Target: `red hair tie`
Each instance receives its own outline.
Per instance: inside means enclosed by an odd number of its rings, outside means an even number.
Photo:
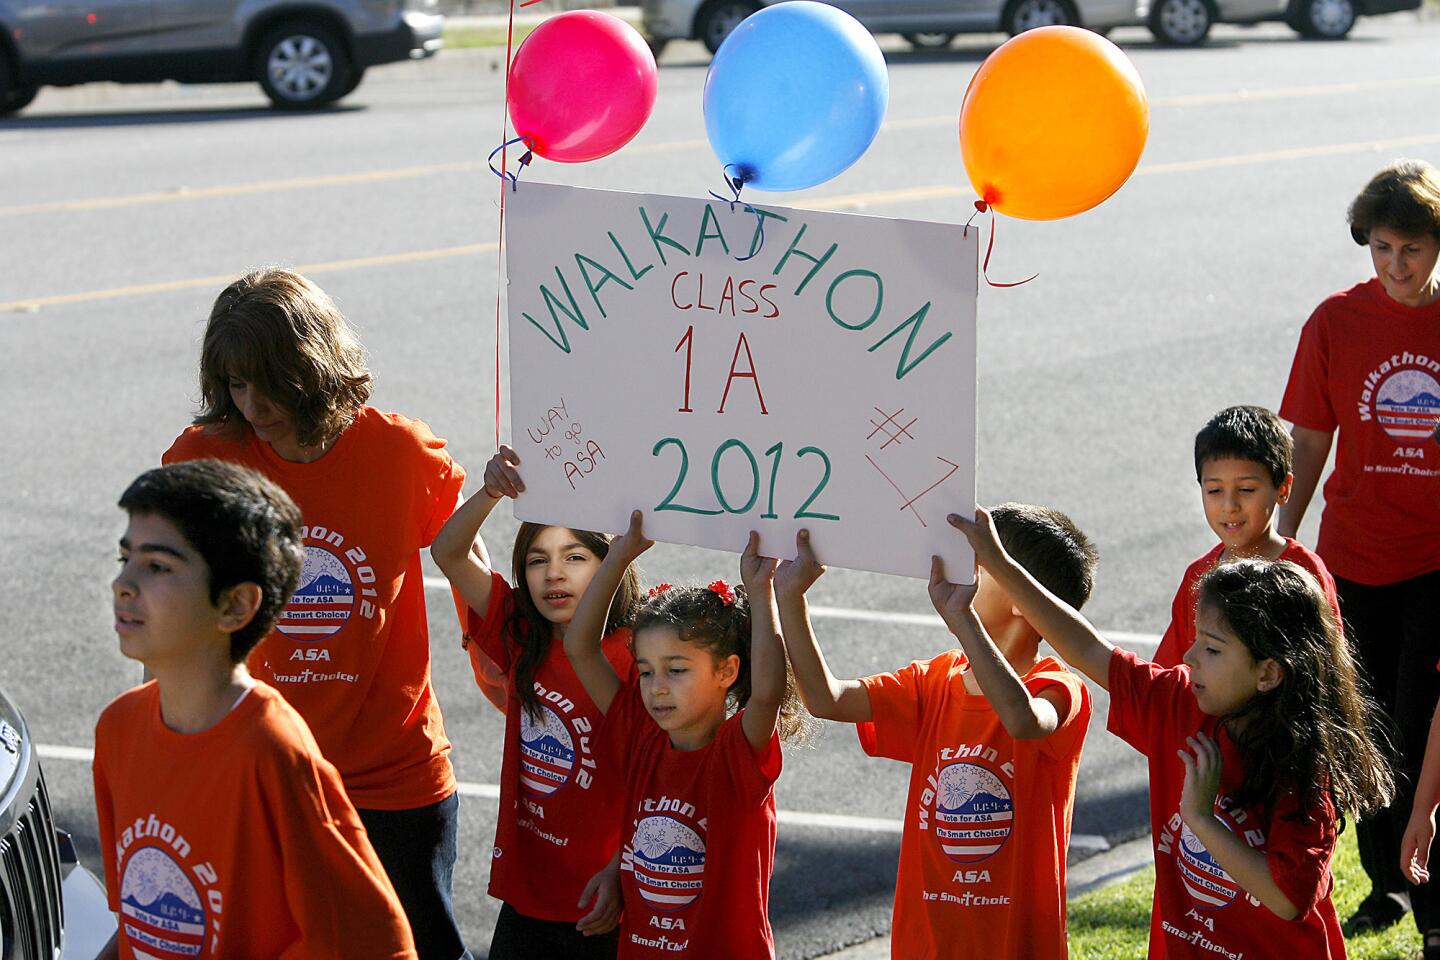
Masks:
[[[672,589],[673,585],[669,583],[663,582],[650,588],[647,594],[648,598],[654,598]]]
[[[736,598],[733,588],[723,579],[719,579],[709,584],[708,589],[716,594],[726,606],[730,606],[734,605]]]

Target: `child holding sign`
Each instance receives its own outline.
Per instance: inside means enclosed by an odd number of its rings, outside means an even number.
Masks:
[[[776,578],[783,632],[807,708],[818,717],[855,723],[865,752],[912,764],[894,907],[892,955],[903,960],[1053,960],[1067,956],[1065,866],[1079,759],[1091,713],[1090,696],[1083,682],[1052,657],[1039,657],[1040,633],[1018,611],[994,578],[981,576],[973,587],[946,583],[939,558],[933,559],[930,598],[962,646],[890,674],[842,681],[831,673],[810,626],[805,594],[824,571],[801,530],[796,561],[782,564]],[[1009,548],[1052,589],[1079,606],[1090,595],[1096,558],[1091,544],[1066,516],[1051,509],[1011,504],[996,509],[997,523]]]
[[[1337,817],[1387,804],[1395,788],[1384,756],[1369,738],[1375,708],[1361,693],[1357,671],[1330,604],[1312,576],[1290,561],[1240,560],[1218,566],[1199,581],[1195,641],[1183,658],[1185,666],[1166,670],[1106,641],[1068,603],[1054,595],[1011,558],[987,512],[977,509],[975,520],[949,516],[971,542],[980,564],[1066,661],[1110,692],[1109,729],[1149,758],[1157,874],[1148,955],[1175,960],[1243,955],[1248,960],[1345,957],[1345,948],[1331,896]]]
[[[591,697],[605,715],[600,734],[625,780],[624,847],[619,872],[625,910],[620,937],[620,958],[684,957],[693,960],[760,960],[775,956],[767,906],[776,835],[773,786],[781,771],[780,741],[803,731],[804,715],[788,677],[783,644],[777,628],[772,583],[776,562],[757,556],[758,538],[753,532],[741,562],[743,591],[718,580],[705,587],[657,587],[635,618],[634,643],[638,679],[623,683],[603,649],[601,639],[604,615],[631,562],[654,544],[643,537],[640,511],[634,512],[627,534],[615,540],[581,601],[564,639],[565,650]]]
[[[489,950],[489,960],[614,958],[619,904],[612,887],[586,883],[606,866],[619,846],[619,787],[611,766],[598,756],[593,732],[603,717],[572,669],[561,644],[581,599],[611,547],[608,535],[524,522],[516,534],[512,564],[515,588],[493,567],[477,533],[500,499],[523,493],[515,451],[503,445],[486,465],[484,487],[457,510],[435,538],[430,554],[469,606],[464,642],[483,691],[493,663],[507,680],[505,737],[500,799],[489,892],[503,903]],[[628,623],[639,600],[637,574],[627,568],[605,621],[599,650],[615,672],[627,676],[634,672]]]

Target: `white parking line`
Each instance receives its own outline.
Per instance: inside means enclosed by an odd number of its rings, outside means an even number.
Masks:
[[[835,619],[908,625],[943,629],[945,625],[938,615],[903,612],[822,606],[811,606],[809,610],[811,617],[819,619]],[[1161,638],[1155,634],[1118,631],[1102,631],[1103,635],[1113,643],[1128,649],[1148,651],[1157,647]],[[427,590],[450,591],[450,583],[442,577],[424,577],[424,585]]]
[[[834,814],[779,810],[776,815],[779,822],[791,826],[842,830],[897,835],[903,832],[903,822],[898,820]],[[61,745],[37,744],[36,749],[42,760],[93,763],[93,750]],[[500,790],[499,785],[459,781],[457,791],[460,795],[491,800],[499,800]],[[1095,851],[1107,850],[1111,846],[1102,835],[1076,834],[1071,837],[1071,847]]]
[[[795,826],[899,835],[903,829],[903,821],[836,814],[781,810],[776,813],[780,823]],[[817,606],[810,609],[811,615],[817,618],[890,623],[943,629],[943,621],[936,615]],[[74,746],[38,744],[36,749],[42,759],[93,763],[93,750]],[[1130,648],[1151,649],[1158,645],[1159,637],[1152,634],[1110,631],[1104,635],[1117,644]],[[493,800],[500,797],[499,785],[460,781],[457,789],[461,795]],[[1107,851],[1111,846],[1103,835],[1073,834],[1071,840],[1071,847],[1093,851]],[[449,592],[449,581],[439,577],[424,577],[425,589]]]

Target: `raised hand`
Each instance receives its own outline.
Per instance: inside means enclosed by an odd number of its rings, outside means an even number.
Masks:
[[[759,533],[751,530],[746,548],[741,557],[740,566],[741,581],[748,595],[752,598],[769,587],[775,574],[777,562],[775,559],[762,556],[758,553],[759,545]]]
[[[950,514],[947,518],[949,524],[962,532],[970,544],[980,566],[990,565],[1005,554],[994,527],[993,521],[988,512],[977,505],[973,521],[960,514]]]
[[[780,598],[801,598],[826,571],[826,567],[818,562],[810,542],[810,535],[808,529],[801,529],[797,534],[796,540],[797,554],[796,559],[779,561],[774,578],[776,592]]]
[[[498,450],[487,463],[484,472],[484,490],[493,499],[499,499],[506,496],[514,498],[524,492],[524,486],[515,467],[520,464],[520,459],[514,450],[507,445],[501,445]]]
[[[1215,801],[1218,793],[1222,771],[1222,759],[1217,743],[1203,732],[1198,732],[1193,736],[1187,737],[1186,742],[1193,754],[1183,749],[1176,750],[1185,767],[1185,774],[1179,811],[1194,831],[1196,822],[1204,818],[1213,818]]]
[[[635,509],[631,515],[628,529],[624,534],[612,541],[607,557],[613,555],[627,564],[637,558],[653,546],[655,541],[645,537],[643,533],[643,512]]]
[[[971,611],[972,603],[978,587],[978,577],[975,583],[967,585],[948,582],[945,575],[943,561],[939,556],[932,556],[931,572],[928,589],[930,599],[935,610],[952,630],[959,619]]]

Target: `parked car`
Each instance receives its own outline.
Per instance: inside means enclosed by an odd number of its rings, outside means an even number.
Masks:
[[[1115,26],[1136,23],[1136,0],[968,0],[962,4],[950,0],[833,0],[835,6],[851,14],[873,33],[899,33],[916,49],[936,49],[948,46],[958,33],[1005,31],[1013,35],[1034,27],[1057,24],[1079,25],[1103,33]],[[698,39],[713,53],[743,19],[774,0],[642,0],[642,28],[657,55],[670,39]]]
[[[13,960],[90,960],[98,955],[116,931],[117,924],[99,880],[79,863],[69,835],[55,827],[43,773],[25,722],[13,702],[0,691],[0,957]]]
[[[69,85],[91,81],[152,82],[168,79],[184,82],[258,81],[276,108],[306,108],[330,103],[355,90],[368,66],[434,55],[441,47],[444,18],[435,12],[437,0],[0,0],[0,115],[16,112],[30,103],[42,85]]]
[[[1315,39],[1341,39],[1347,35],[1360,15],[1374,15],[1418,9],[1422,0],[1150,0],[1149,15],[1145,22],[1158,40],[1169,45],[1192,46],[1203,43],[1213,23],[1247,24],[1270,20],[1282,20],[1304,37]]]

